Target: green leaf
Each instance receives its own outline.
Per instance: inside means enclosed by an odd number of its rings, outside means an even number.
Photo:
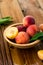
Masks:
[[[1,18],[4,19],[10,19],[8,18],[12,19],[12,17],[8,16],[6,17]]]
[[[40,37],[39,40],[43,40],[43,37]]]
[[[0,20],[0,25],[3,24],[7,24],[11,22],[12,17],[8,17],[10,16],[2,18]]]
[[[38,40],[43,40],[43,32],[39,32],[35,34],[30,40],[30,42],[34,41],[40,39]]]

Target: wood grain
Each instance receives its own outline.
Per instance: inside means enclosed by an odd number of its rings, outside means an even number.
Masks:
[[[42,17],[43,14],[41,14],[40,9],[33,4],[32,2],[33,0],[32,1],[28,0],[24,1],[26,0],[21,0],[23,1],[19,0],[19,2],[21,5],[21,7],[24,11],[25,15],[30,15],[34,16],[35,19],[37,24],[39,24],[43,22],[43,15]]]
[[[0,65],[3,65],[3,62],[1,50],[1,44],[0,46]]]
[[[1,33],[1,40],[0,38],[1,41],[0,46],[1,44],[1,49],[3,62],[1,62],[5,65],[10,65],[8,64],[12,65],[11,57],[10,54],[9,49],[7,43],[7,41],[6,43],[3,37],[3,32],[5,27],[4,26],[0,26],[1,30],[0,35]],[[1,3],[0,1],[0,9],[1,17],[4,17],[9,16],[8,13],[7,9],[7,7],[5,11],[2,7],[3,5],[2,1]],[[4,9],[6,7],[5,5]],[[7,13],[3,13],[6,12],[7,12]],[[3,11],[2,12],[2,10],[3,10]],[[2,42],[2,40],[3,40],[3,41]]]
[[[28,49],[19,49],[14,47],[10,48],[10,47],[6,41],[4,40],[3,36],[3,32],[4,30],[8,25],[4,26],[0,26],[0,35],[1,33],[0,38],[0,49],[1,47],[0,52],[0,65],[43,65],[43,62],[38,58],[37,53],[38,50],[43,49],[43,43],[42,42],[36,46],[32,48]],[[35,16],[34,17],[35,19],[37,24],[40,25],[38,24],[43,23],[43,5],[42,7],[43,3],[42,0],[36,0],[38,1],[34,0],[8,0],[10,1],[6,0],[0,0],[0,18],[3,17],[8,16],[12,16],[13,17],[13,21],[15,21],[11,23],[23,22],[22,21],[24,16],[29,15]],[[9,23],[9,25],[10,25],[10,24]]]
[[[41,8],[43,9],[43,0],[38,0],[38,4],[39,3]]]

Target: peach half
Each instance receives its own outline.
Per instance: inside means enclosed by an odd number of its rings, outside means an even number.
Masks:
[[[15,27],[12,27],[8,28],[6,33],[6,37],[10,39],[14,39],[17,35],[18,33],[18,29]]]
[[[43,60],[43,50],[40,50],[37,52],[39,59]]]

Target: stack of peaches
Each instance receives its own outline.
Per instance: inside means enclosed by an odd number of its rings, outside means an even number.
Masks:
[[[13,27],[10,27],[6,33],[6,37],[11,40],[15,40],[16,43],[20,44],[24,44],[30,41],[30,38],[34,36],[39,30],[38,26],[35,24],[35,20],[34,17],[30,16],[25,16],[23,19],[23,23],[24,24]]]

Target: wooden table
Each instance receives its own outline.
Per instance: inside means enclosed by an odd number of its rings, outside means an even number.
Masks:
[[[28,49],[18,49],[14,47],[15,48],[11,47],[11,49],[5,40],[4,41],[3,33],[4,29],[9,25],[3,26],[5,25],[1,26],[0,24],[0,65],[43,65],[43,62],[38,58],[37,53],[38,50],[43,49],[43,43],[42,42],[35,46],[35,47]],[[12,16],[13,17],[13,21],[15,21],[11,23],[23,22],[22,21],[23,17],[27,15],[31,15],[34,16],[35,20],[36,20],[36,24],[40,25],[38,24],[43,23],[43,0],[0,0],[0,18],[7,16]]]

